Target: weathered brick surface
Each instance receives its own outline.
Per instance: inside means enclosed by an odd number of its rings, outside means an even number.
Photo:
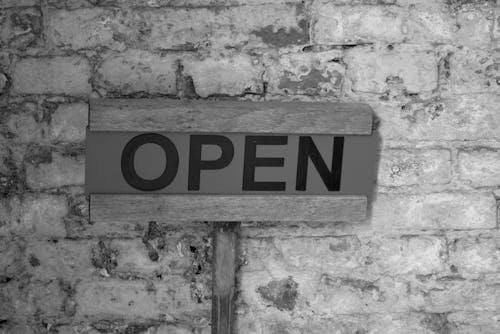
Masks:
[[[348,75],[352,81],[352,88],[355,92],[376,93],[383,93],[389,88],[391,84],[400,84],[405,88],[408,93],[418,93],[429,92],[437,88],[438,77],[437,68],[437,58],[432,50],[411,47],[395,48],[377,48],[370,46],[365,47],[354,48],[347,52],[344,60],[348,67]]]
[[[498,201],[500,146],[500,58],[497,46],[500,36],[500,11],[497,1],[419,0],[219,0],[0,0],[0,255],[0,333],[43,333],[210,334],[212,240],[210,223],[178,223],[166,217],[158,221],[113,222],[89,221],[89,202],[84,193],[84,142],[91,97],[255,100],[352,101],[368,103],[375,111],[374,129],[381,138],[377,183],[366,220],[357,224],[253,222],[243,224],[238,261],[237,332],[267,334],[325,333],[496,334],[500,332]]]
[[[26,182],[29,187],[34,190],[41,189],[54,188],[73,185],[82,185],[84,182],[84,159],[81,157],[66,156],[58,152],[48,153],[48,160],[42,162],[28,163],[26,167]]]
[[[176,59],[171,56],[163,56],[158,54],[154,54],[138,50],[129,50],[129,51],[117,54],[113,53],[105,56],[98,70],[98,81],[100,86],[106,91],[114,95],[127,95],[135,93],[164,94],[172,95],[176,93],[176,72],[177,68]]]
[[[379,194],[373,204],[373,212],[371,224],[378,229],[469,229],[492,228],[496,227],[496,204],[495,199],[491,193],[473,193],[469,194],[451,193],[434,193],[423,195]]]
[[[390,149],[392,150],[382,151],[378,179],[378,184],[384,186],[399,186],[418,185],[423,186],[428,185],[449,183],[451,179],[451,155],[448,150],[438,149],[432,150],[428,149],[417,151],[410,151],[403,149]]]
[[[34,58],[27,58],[19,61],[13,70],[13,90],[19,94],[55,94],[84,95],[90,93],[91,88],[89,83],[90,75],[90,67],[88,61],[84,58],[74,56],[72,57]]]

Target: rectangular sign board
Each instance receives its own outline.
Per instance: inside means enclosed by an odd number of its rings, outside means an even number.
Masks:
[[[373,135],[327,135],[250,133],[152,132],[89,131],[87,135],[86,170],[86,192],[97,194],[121,194],[156,193],[160,194],[271,195],[367,195],[371,193],[375,179],[376,141]]]

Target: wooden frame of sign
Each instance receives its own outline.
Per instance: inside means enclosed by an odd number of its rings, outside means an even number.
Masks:
[[[135,221],[214,221],[212,334],[230,334],[233,330],[233,301],[235,294],[236,247],[239,221],[275,221],[358,222],[365,219],[367,208],[367,195],[345,195],[339,196],[323,195],[311,196],[291,195],[223,195],[103,194],[94,194],[90,193],[90,221],[101,224],[121,222],[128,223]],[[368,105],[357,103],[270,102],[211,101],[159,99],[136,100],[132,99],[101,99],[90,101],[89,131],[139,131],[144,132],[167,131],[174,132],[261,133],[324,134],[347,135],[372,135],[372,110]]]

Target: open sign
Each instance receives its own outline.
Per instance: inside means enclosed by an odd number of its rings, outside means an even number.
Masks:
[[[129,132],[105,132],[95,131],[87,133],[86,191],[90,193],[131,193],[146,192],[180,194],[254,194],[366,194],[371,190],[373,182],[373,163],[376,147],[372,136],[336,135],[211,133]]]

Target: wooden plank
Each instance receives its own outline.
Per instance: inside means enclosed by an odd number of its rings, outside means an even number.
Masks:
[[[359,103],[278,102],[208,101],[162,99],[99,99],[90,101],[90,114],[89,127],[91,131],[159,131],[182,132],[186,131],[195,132],[238,132],[271,133],[319,134],[358,134],[367,135],[372,133],[372,110],[368,105]]]
[[[299,221],[320,222],[360,222],[366,218],[367,200],[366,196],[264,196],[243,195],[237,196],[192,195],[125,195],[93,194],[90,198],[90,220],[94,222],[105,223],[144,221],[148,220],[177,222],[184,221],[272,221],[295,222]]]
[[[234,326],[234,309],[235,283],[238,231],[240,226],[240,222],[220,222],[215,223],[213,241],[214,245],[213,256],[212,285],[212,334],[229,334],[233,333]]]

